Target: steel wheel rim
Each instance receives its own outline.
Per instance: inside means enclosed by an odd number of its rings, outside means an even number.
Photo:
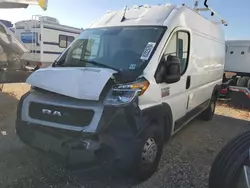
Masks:
[[[150,138],[145,142],[144,147],[142,153],[142,163],[146,163],[149,164],[154,162],[156,157],[157,153],[158,150],[157,145],[154,138]]]

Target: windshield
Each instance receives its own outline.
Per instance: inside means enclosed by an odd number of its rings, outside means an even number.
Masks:
[[[126,70],[133,70],[141,68],[142,66],[146,66],[147,63],[150,59],[159,41],[165,30],[166,29],[163,27],[145,26],[137,27],[116,27],[102,28],[88,29],[82,32],[80,35],[72,44],[59,58],[56,64],[60,66],[93,67],[107,67],[112,69],[121,71]]]

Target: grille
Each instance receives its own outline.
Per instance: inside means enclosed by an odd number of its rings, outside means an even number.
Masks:
[[[29,108],[29,116],[34,119],[50,122],[51,122],[68,125],[77,126],[85,126],[89,125],[92,119],[94,114],[94,110],[85,109],[71,108],[59,106],[50,105],[46,104],[31,102]]]

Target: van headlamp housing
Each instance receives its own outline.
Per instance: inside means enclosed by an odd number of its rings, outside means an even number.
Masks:
[[[143,95],[143,94],[147,89],[149,86],[149,82],[145,79],[143,78],[131,83],[122,84],[118,84],[112,87],[112,89],[108,92],[107,96],[104,101],[104,105],[109,106],[125,106],[129,104],[134,101],[136,97]]]

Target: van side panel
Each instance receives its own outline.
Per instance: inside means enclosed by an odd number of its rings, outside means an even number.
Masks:
[[[186,8],[185,13],[189,19],[186,19],[187,25],[192,31],[191,48],[188,70],[187,69],[188,73],[191,77],[191,86],[190,86],[187,112],[193,109],[204,102],[210,99],[212,95],[213,90],[216,85],[222,83],[222,78],[224,70],[225,58],[225,44],[224,33],[219,24],[216,24],[208,20],[201,16],[193,10]]]
[[[210,36],[200,32],[193,30],[192,29],[191,50],[189,62],[188,71],[187,73],[191,76],[191,84],[189,92],[189,102],[187,111],[191,110],[205,101],[211,98],[213,90],[216,84],[221,84],[224,66],[225,46],[224,42],[220,40],[215,38],[211,35]]]

